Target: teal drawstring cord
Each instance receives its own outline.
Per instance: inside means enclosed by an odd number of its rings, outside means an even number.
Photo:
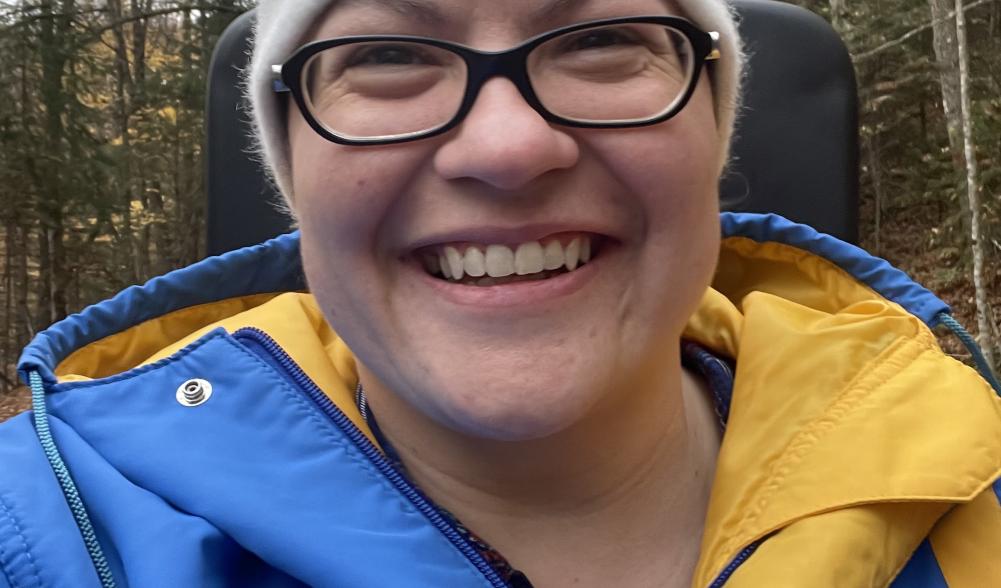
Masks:
[[[1001,384],[991,369],[979,346],[970,333],[966,331],[964,327],[950,315],[945,313],[940,313],[937,317],[939,321],[950,329],[963,343],[967,349],[972,355],[978,371],[999,395],[1001,395]]]
[[[56,446],[50,430],[45,400],[45,391],[41,377],[36,370],[28,373],[32,397],[32,406],[36,433],[46,456],[56,476],[82,536],[88,552],[94,564],[103,588],[114,588],[116,584],[102,549],[98,541],[91,521],[75,484]]]

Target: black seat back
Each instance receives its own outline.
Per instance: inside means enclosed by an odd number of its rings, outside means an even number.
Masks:
[[[725,207],[736,211],[773,212],[851,242],[857,241],[858,178],[857,93],[853,67],[842,40],[822,18],[802,8],[772,0],[734,0],[741,20],[740,28],[749,56],[744,108],[733,149],[734,162],[721,184],[721,197]],[[207,111],[206,188],[208,203],[208,253],[216,254],[258,242],[289,230],[289,221],[274,205],[279,199],[251,154],[251,124],[241,93],[239,71],[248,65],[253,10],[237,18],[220,38],[210,67]]]

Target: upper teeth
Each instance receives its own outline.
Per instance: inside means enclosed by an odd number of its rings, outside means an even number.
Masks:
[[[582,264],[591,260],[591,240],[586,235],[573,238],[565,248],[559,240],[553,239],[544,246],[538,241],[531,241],[520,244],[513,250],[510,246],[493,244],[484,246],[475,245],[467,246],[464,252],[453,246],[444,246],[436,256],[425,258],[425,265],[430,273],[440,273],[446,278],[460,281],[464,276],[479,277],[487,276],[498,278],[514,275],[523,276],[564,267],[572,271]]]

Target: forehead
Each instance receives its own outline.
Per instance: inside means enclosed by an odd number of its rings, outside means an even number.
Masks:
[[[581,21],[621,16],[681,14],[671,0],[392,0],[338,0],[316,26],[313,38],[377,32],[408,32],[465,40],[484,31],[502,30],[509,34],[515,34],[521,39],[549,29]]]

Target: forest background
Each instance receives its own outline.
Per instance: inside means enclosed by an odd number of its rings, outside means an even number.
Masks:
[[[44,327],[127,286],[199,260],[204,255],[203,124],[206,73],[215,41],[230,21],[253,4],[253,0],[0,0],[0,420],[28,406],[27,393],[17,382],[14,365],[23,346]],[[828,19],[844,38],[855,62],[859,85],[861,133],[861,245],[903,269],[953,305],[956,317],[976,333],[990,354],[997,358],[1001,311],[1001,44],[1001,0],[873,0],[794,0]],[[971,359],[953,339],[941,338],[946,350],[965,362]],[[966,5],[957,20],[956,5]]]

